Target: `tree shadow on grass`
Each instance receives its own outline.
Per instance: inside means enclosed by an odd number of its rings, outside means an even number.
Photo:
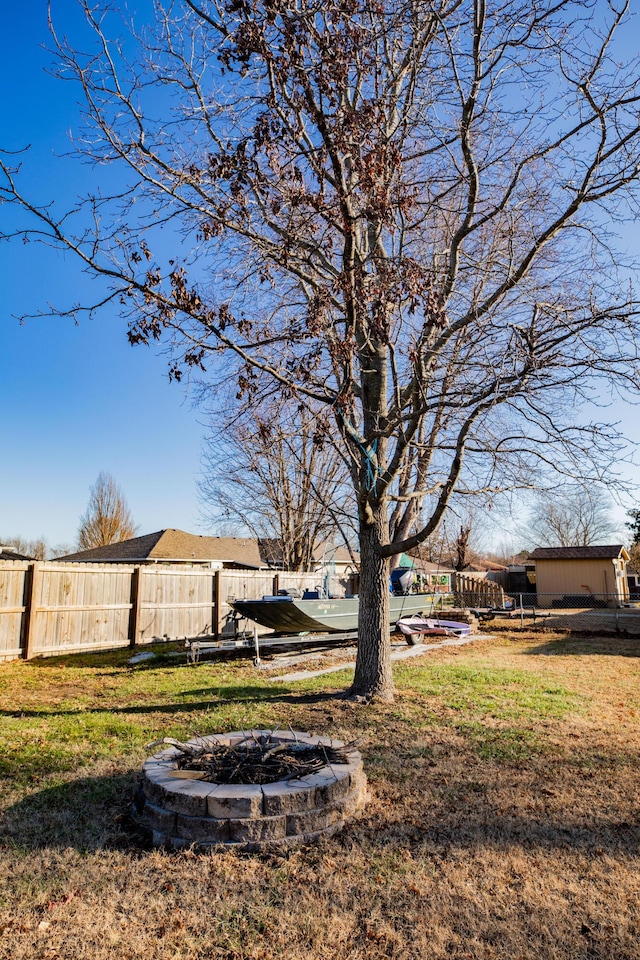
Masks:
[[[506,816],[497,809],[480,807],[477,801],[448,818],[426,818],[423,825],[394,819],[391,815],[384,829],[369,830],[365,822],[353,826],[352,836],[362,843],[370,843],[381,848],[395,849],[399,847],[418,848],[425,854],[438,858],[446,858],[453,853],[472,852],[482,848],[503,851],[518,848],[532,852],[573,851],[595,857],[614,855],[636,858],[640,855],[640,824],[636,822],[610,820],[604,817],[594,817],[590,823],[571,822],[571,818],[532,818],[525,816]]]
[[[119,674],[122,669],[133,668],[129,663],[130,658],[141,653],[155,653],[154,659],[142,661],[134,666],[136,670],[147,669],[151,667],[187,665],[187,654],[183,641],[168,641],[164,643],[160,641],[155,644],[143,644],[133,647],[126,645],[104,650],[96,649],[77,652],[66,652],[62,651],[58,654],[46,656],[37,656],[27,661],[29,667],[49,669],[69,666],[79,668],[111,669],[114,674]],[[184,658],[184,663],[179,662],[178,653]]]
[[[239,685],[240,686],[216,687],[209,694],[206,688],[174,694],[175,698],[182,698],[183,702],[148,703],[104,707],[98,706],[84,707],[80,709],[66,708],[62,709],[48,708],[33,710],[26,709],[0,710],[0,717],[14,718],[54,717],[99,714],[113,714],[114,716],[156,714],[188,714],[209,710],[213,707],[236,704],[286,703],[296,705],[311,705],[331,701],[341,700],[345,698],[345,691],[295,692],[289,689],[276,691],[271,687]],[[207,698],[184,702],[184,698],[190,697],[196,695]]]
[[[65,849],[70,847],[84,853],[105,849],[138,850],[151,849],[147,835],[136,827],[130,815],[130,808],[138,780],[138,770],[107,776],[84,777],[50,787],[26,797],[7,809],[0,823],[0,844],[27,850],[47,848]]]
[[[581,633],[548,640],[537,645],[528,647],[523,652],[524,656],[572,656],[587,655],[636,658],[640,658],[640,637],[628,637],[623,634],[607,636],[600,634],[590,635]]]

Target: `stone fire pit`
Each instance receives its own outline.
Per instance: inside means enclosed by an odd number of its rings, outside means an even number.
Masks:
[[[304,843],[339,831],[348,819],[364,807],[366,799],[366,781],[360,753],[351,747],[326,737],[313,737],[298,731],[284,732],[261,731],[238,731],[201,737],[188,742],[187,746],[221,745],[239,749],[249,739],[267,738],[271,746],[290,743],[316,745],[345,751],[347,762],[332,762],[305,776],[265,783],[215,783],[189,777],[198,775],[179,769],[179,761],[184,759],[184,753],[177,746],[165,749],[147,759],[143,766],[141,781],[133,808],[134,819],[142,826],[151,831],[154,845],[171,847],[232,848],[250,851],[277,850]]]

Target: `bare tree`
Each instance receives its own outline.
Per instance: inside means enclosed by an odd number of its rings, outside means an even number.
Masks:
[[[42,537],[30,540],[19,536],[3,537],[0,536],[0,545],[7,547],[19,554],[39,560],[43,560],[47,558],[49,551],[48,545],[46,539]]]
[[[60,558],[69,555],[75,551],[75,545],[71,543],[60,542],[51,546],[48,551],[48,558],[53,559]]]
[[[475,507],[465,504],[452,506],[447,512],[446,519],[442,521],[438,529],[429,539],[422,549],[418,548],[420,553],[432,562],[462,572],[472,564],[478,562],[483,554],[487,533],[487,527],[484,514]]]
[[[273,540],[278,560],[288,570],[310,570],[317,549],[324,543],[333,543],[336,536],[340,536],[347,547],[353,542],[352,518],[348,514],[348,475],[343,462],[323,435],[318,433],[316,419],[304,406],[272,402],[250,415],[220,429],[208,441],[201,490],[210,520],[213,524],[235,520],[256,537]]]
[[[631,539],[631,543],[628,550],[631,564],[636,571],[640,572],[640,508],[630,508],[627,512],[628,521],[624,523],[630,534]]]
[[[521,530],[522,538],[532,546],[583,546],[600,543],[612,542],[620,533],[611,514],[611,503],[601,491],[574,486],[549,493],[539,494],[525,525]]]
[[[78,546],[82,551],[119,542],[133,537],[137,529],[134,523],[124,496],[111,475],[101,472],[91,490],[87,510],[81,519],[78,537]]]
[[[516,550],[511,540],[506,540],[496,544],[493,549],[486,552],[485,559],[506,566],[513,564],[521,564],[525,562],[528,556],[529,551],[525,549]]]
[[[361,566],[359,643],[353,695],[392,696],[388,612],[388,559],[420,544],[437,529],[451,498],[534,484],[540,470],[554,469],[568,476],[602,477],[616,453],[617,430],[574,411],[607,390],[638,390],[637,305],[630,273],[610,234],[617,220],[636,213],[640,148],[640,69],[615,45],[629,6],[564,0],[254,0],[180,0],[156,7],[156,28],[117,43],[110,4],[82,2],[96,46],[55,37],[63,77],[76,79],[86,102],[86,127],[78,141],[83,157],[120,170],[111,194],[104,179],[95,193],[63,216],[22,196],[15,169],[5,162],[3,196],[36,219],[22,231],[73,252],[88,271],[107,280],[97,306],[116,304],[129,316],[131,343],[172,342],[172,376],[224,362],[247,402],[274,383],[284,395],[320,408],[347,461],[358,509]]]

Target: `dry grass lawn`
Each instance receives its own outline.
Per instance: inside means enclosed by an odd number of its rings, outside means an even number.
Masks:
[[[128,668],[125,653],[0,665],[0,773],[2,777],[0,844],[0,959],[65,960],[216,958],[441,958],[487,960],[597,958],[616,960],[640,958],[640,640],[566,637],[510,631],[464,648],[449,648],[395,666],[399,697],[393,705],[358,706],[337,697],[348,677],[335,673],[303,683],[271,684],[249,662],[205,663],[190,668],[176,661]],[[153,851],[133,829],[126,812],[147,742],[161,736],[278,725],[360,741],[372,797],[363,814],[336,837],[282,856]]]

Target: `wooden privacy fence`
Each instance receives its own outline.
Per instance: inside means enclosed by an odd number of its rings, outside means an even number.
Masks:
[[[457,573],[453,577],[452,587],[456,605],[467,607],[491,607],[502,608],[504,604],[504,591],[501,585],[485,578]]]
[[[238,598],[256,598],[284,589],[315,589],[319,574],[275,573],[271,571],[241,570],[216,570],[196,566],[68,563],[52,561],[0,561],[0,660],[56,655],[75,652],[104,650],[171,639],[218,636],[230,631],[231,600]]]

